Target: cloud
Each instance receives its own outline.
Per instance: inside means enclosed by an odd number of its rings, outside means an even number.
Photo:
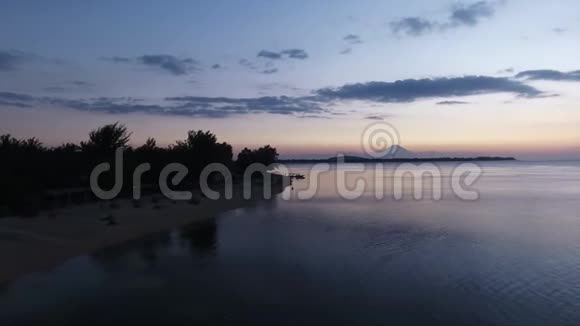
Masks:
[[[434,27],[434,23],[419,17],[407,17],[390,23],[391,29],[395,34],[405,34],[411,36],[419,36],[427,32],[430,32]]]
[[[0,71],[13,71],[19,68],[21,65],[31,61],[34,61],[37,57],[34,55],[19,51],[11,50],[0,50]]]
[[[340,51],[339,54],[344,55],[352,53],[352,48],[348,47],[350,48],[346,48]]]
[[[272,68],[270,69],[266,69],[260,72],[263,74],[273,74],[278,72],[278,69],[276,68]]]
[[[15,93],[9,92],[0,92],[0,100],[17,101],[24,101],[22,102],[32,101],[35,99],[34,97],[26,94]]]
[[[58,93],[70,91],[75,91],[84,89],[89,88],[93,86],[93,84],[85,81],[77,80],[71,80],[73,81],[69,81],[53,86],[44,87],[43,90],[50,92],[54,92]]]
[[[555,70],[531,70],[523,71],[519,73],[515,76],[517,78],[531,80],[538,80],[561,81],[580,81],[580,70],[573,71],[567,72],[562,72]]]
[[[94,85],[93,83],[80,80],[73,80],[68,83],[77,87],[90,87]]]
[[[391,81],[372,81],[363,83],[349,84],[333,88],[325,88],[314,90],[308,96],[267,96],[244,98],[187,96],[160,98],[153,104],[148,104],[147,100],[124,97],[118,98],[109,98],[105,97],[82,99],[74,99],[59,97],[37,97],[25,94],[6,92],[0,92],[0,105],[27,107],[41,104],[50,105],[90,112],[102,112],[115,114],[136,112],[149,114],[220,118],[236,115],[262,113],[296,116],[331,116],[336,113],[331,111],[329,107],[343,101],[357,100],[387,103],[414,102],[421,99],[436,98],[449,98],[484,94],[511,93],[520,97],[533,98],[551,96],[517,79],[482,76],[462,76],[464,77],[442,78],[410,79]],[[452,105],[467,104],[467,102],[450,99],[436,103],[440,105]],[[367,119],[377,119],[385,116],[373,115]],[[521,73],[528,77],[536,70]]]
[[[460,101],[442,101],[435,103],[438,105],[461,105],[470,104],[470,102]]]
[[[0,106],[7,106],[23,108],[30,108],[34,107],[32,105],[18,102],[14,102],[2,100],[0,100]]]
[[[219,64],[213,64],[211,67],[211,69],[218,70],[216,69],[220,69],[223,67]]]
[[[343,41],[345,41],[346,45],[339,53],[339,54],[344,55],[352,53],[353,47],[364,42],[362,40],[358,35],[354,34],[349,34],[343,37]]]
[[[509,68],[503,69],[498,71],[499,74],[511,74],[515,71],[514,68],[510,67]]]
[[[173,107],[165,112],[172,114],[211,117],[225,117],[238,114],[263,113],[298,116],[308,114],[318,114],[326,111],[320,107],[320,104],[312,99],[301,97],[275,96],[268,96],[252,98],[205,97],[189,96],[183,97],[170,97],[165,100],[176,104]]]
[[[107,60],[118,63],[128,63],[132,62],[132,59],[126,57],[122,57],[115,56],[111,57],[106,57],[102,59]]]
[[[465,26],[475,26],[479,24],[482,19],[491,17],[495,14],[495,9],[502,1],[493,2],[489,1],[479,1],[468,5],[462,4],[458,4],[453,7],[449,13],[449,17],[444,21],[438,21],[416,16],[410,17],[405,17],[390,23],[391,31],[396,34],[403,34],[409,36],[420,36],[435,31],[444,32],[448,30]]]
[[[241,114],[264,113],[294,116],[299,116],[319,114],[327,112],[321,108],[320,103],[311,98],[301,97],[275,96],[269,96],[250,98],[208,97],[187,96],[181,97],[171,97],[163,99],[162,104],[147,104],[144,100],[127,97],[115,98],[102,97],[83,99],[73,99],[57,97],[36,97],[24,94],[5,92],[0,92],[0,105],[23,107],[33,107],[39,105],[50,105],[88,112],[98,112],[114,114],[138,113],[211,118],[221,118]]]
[[[64,92],[68,90],[68,88],[61,86],[51,86],[43,88],[43,90],[50,92]]]
[[[116,57],[104,58],[107,60],[117,63],[134,63],[156,68],[163,70],[177,76],[189,74],[195,70],[197,65],[197,61],[191,58],[179,58],[171,55],[163,54],[154,54],[150,55],[145,55],[133,58],[123,57]]]
[[[279,71],[277,68],[273,67],[273,63],[269,62],[265,64],[261,64],[259,65],[253,62],[246,59],[241,59],[239,62],[240,65],[253,71],[255,71],[262,74],[273,74],[278,72]]]
[[[482,18],[485,18],[493,16],[495,10],[494,7],[495,4],[485,1],[479,1],[468,6],[462,5],[457,5],[452,11],[450,18],[451,24],[474,26],[478,24]]]
[[[35,98],[29,95],[9,92],[0,92],[0,105],[5,106],[17,107],[22,108],[28,108],[33,106],[30,104]]]
[[[382,116],[378,116],[375,115],[371,116],[367,116],[363,119],[372,120],[384,120],[384,117]]]
[[[363,43],[363,42],[359,35],[351,34],[349,34],[345,36],[344,35],[343,40],[351,44],[358,44]]]
[[[240,59],[239,64],[249,69],[254,70],[258,69],[258,68],[255,63],[252,62],[244,58],[242,59]]]
[[[567,32],[567,29],[563,28],[555,27],[557,28],[553,28],[552,31],[557,34],[562,34]]]
[[[275,52],[266,50],[262,50],[258,52],[257,57],[263,57],[269,59],[274,59],[272,60],[280,59],[282,58],[282,54],[278,52]]]
[[[277,60],[285,58],[298,59],[303,60],[309,57],[306,51],[302,49],[287,49],[279,52],[272,51],[266,50],[262,50],[258,52],[257,57],[268,58],[266,59]]]
[[[364,100],[380,102],[411,102],[423,98],[464,96],[495,93],[513,93],[525,97],[532,97],[540,95],[540,91],[519,81],[506,78],[501,78],[482,76],[463,76],[465,77],[422,79],[412,79],[400,80],[393,82],[374,81],[365,83],[349,84],[336,88],[326,88],[316,91],[317,94],[327,99],[348,100]]]
[[[160,68],[169,72],[175,75],[183,75],[188,73],[195,68],[196,61],[190,58],[186,58],[180,59],[170,55],[160,54],[162,55],[145,55],[138,58],[139,62],[145,65],[156,67]]]
[[[281,51],[281,53],[286,55],[290,58],[294,59],[298,59],[302,60],[308,58],[308,55],[305,50],[301,49],[289,49]]]

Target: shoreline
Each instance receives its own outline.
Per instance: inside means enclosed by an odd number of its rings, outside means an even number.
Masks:
[[[251,199],[244,199],[240,188],[234,187],[232,200],[221,199],[215,200],[203,198],[198,194],[193,195],[200,201],[196,204],[189,201],[173,201],[160,195],[142,197],[138,208],[132,199],[121,199],[111,202],[96,202],[59,209],[52,212],[42,212],[35,218],[10,217],[0,218],[0,260],[2,266],[0,270],[0,284],[6,284],[30,273],[48,271],[69,258],[94,252],[100,249],[116,245],[154,233],[205,221],[227,211],[249,206],[263,199],[261,185],[254,185]],[[273,183],[272,200],[289,185],[287,177],[283,177],[279,183]],[[113,215],[117,225],[109,225],[101,219],[109,215]]]

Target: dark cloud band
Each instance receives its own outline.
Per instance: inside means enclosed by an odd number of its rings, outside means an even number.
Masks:
[[[482,76],[463,76],[465,77],[447,78],[421,79],[414,79],[400,80],[393,82],[372,82],[352,84],[345,85],[337,88],[327,88],[316,91],[319,96],[330,99],[351,100],[364,100],[382,102],[411,102],[423,98],[446,97],[454,97],[494,93],[513,93],[520,96],[531,97],[541,94],[541,92],[533,87],[513,79]]]
[[[312,95],[298,97],[274,96],[247,98],[185,96],[164,98],[162,104],[144,104],[144,100],[129,98],[103,98],[74,100],[54,97],[35,97],[30,95],[7,92],[0,92],[0,104],[22,107],[44,104],[55,105],[80,110],[113,113],[128,113],[137,112],[153,114],[219,118],[240,114],[263,113],[299,116],[320,115],[333,115],[328,107],[342,101],[359,100],[386,103],[410,102],[430,98],[449,98],[485,94],[510,93],[522,97],[532,98],[546,96],[541,91],[516,79],[484,76],[465,76],[450,78],[409,79],[390,82],[378,81],[345,85],[334,88],[325,88],[312,91]],[[450,99],[436,103],[440,105],[452,105],[467,104],[467,102]],[[538,77],[535,70],[519,73],[526,77]]]

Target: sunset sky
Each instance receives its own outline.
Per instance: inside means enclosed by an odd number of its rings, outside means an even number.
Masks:
[[[10,133],[18,137],[37,137],[49,145],[85,140],[90,129],[119,120],[133,130],[133,144],[138,145],[151,135],[164,145],[185,137],[186,130],[210,130],[236,148],[275,145],[284,158],[329,156],[338,152],[361,153],[361,135],[368,124],[385,120],[399,131],[402,146],[410,150],[516,156],[525,159],[580,159],[580,2],[576,0],[434,1],[238,1],[21,1],[2,1],[0,13],[0,134]]]

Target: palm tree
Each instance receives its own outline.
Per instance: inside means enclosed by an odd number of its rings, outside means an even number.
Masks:
[[[89,134],[89,141],[85,142],[81,142],[82,151],[104,153],[112,153],[118,148],[126,148],[132,133],[128,132],[127,128],[124,124],[120,124],[118,121],[113,124],[109,124],[92,131]]]
[[[137,148],[136,149],[137,152],[151,152],[156,150],[159,149],[156,144],[156,140],[154,138],[150,137],[149,137],[143,145]]]

